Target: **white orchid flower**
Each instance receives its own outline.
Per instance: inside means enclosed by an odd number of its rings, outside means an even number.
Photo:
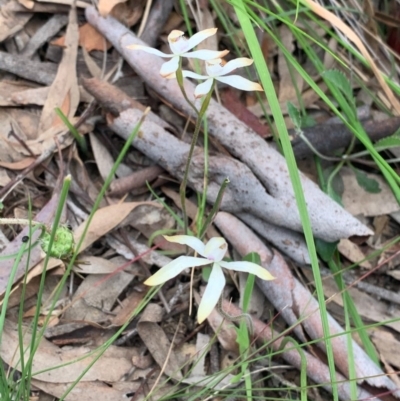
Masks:
[[[150,47],[139,45],[131,45],[127,48],[134,49],[139,49],[152,54],[165,58],[171,58],[171,60],[163,64],[160,71],[160,75],[167,77],[174,73],[179,67],[179,61],[180,57],[195,58],[203,60],[210,60],[223,57],[230,52],[227,50],[222,51],[202,50],[188,52],[201,42],[216,33],[217,28],[211,28],[201,31],[200,31],[188,39],[185,39],[184,32],[177,30],[173,30],[168,36],[168,41],[172,54],[167,54]]]
[[[201,300],[198,311],[198,322],[201,323],[208,317],[216,305],[220,297],[226,281],[222,269],[223,268],[235,271],[251,273],[264,280],[271,280],[275,278],[266,270],[262,267],[252,262],[226,262],[222,260],[227,250],[227,244],[224,238],[220,237],[211,238],[205,246],[200,239],[192,236],[180,235],[175,236],[164,236],[165,239],[171,242],[187,245],[204,258],[197,257],[181,256],[166,265],[144,282],[144,284],[151,286],[159,285],[176,276],[187,268],[212,264],[213,265],[206,289]]]
[[[206,61],[206,69],[208,76],[201,75],[193,72],[184,70],[182,75],[185,77],[197,79],[206,79],[206,81],[196,86],[194,95],[197,98],[204,96],[211,90],[214,80],[219,81],[241,90],[250,91],[264,91],[260,84],[251,81],[238,75],[234,75],[224,76],[227,74],[235,70],[236,68],[248,66],[252,64],[254,60],[247,58],[239,58],[226,62],[220,58]],[[171,78],[174,76],[170,76],[167,78]]]

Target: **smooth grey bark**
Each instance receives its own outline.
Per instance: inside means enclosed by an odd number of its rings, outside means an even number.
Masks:
[[[253,188],[253,192],[259,192],[260,199],[252,198],[251,202],[246,200],[246,194],[242,193],[237,202],[243,202],[242,211],[246,211],[270,223],[302,232],[302,227],[294,195],[285,160],[277,151],[273,149],[259,136],[222,106],[216,102],[212,100],[207,111],[208,125],[209,132],[238,159],[247,166],[266,190]],[[184,99],[175,80],[168,80],[161,77],[159,73],[163,60],[158,57],[139,50],[131,50],[126,47],[132,44],[146,45],[130,31],[117,21],[110,17],[104,18],[100,17],[94,8],[88,7],[86,11],[87,20],[109,40],[144,81],[163,98],[183,113],[195,118],[193,111]],[[315,236],[330,242],[356,235],[371,235],[372,231],[347,212],[325,194],[310,180],[305,175],[301,174],[301,180],[307,204],[313,231]],[[189,98],[193,99],[194,85],[185,79],[185,88]],[[129,126],[129,122],[122,112],[124,124]],[[266,195],[274,201],[265,202]],[[160,141],[155,141],[154,145],[160,146]],[[228,177],[232,182],[234,177]],[[249,177],[245,174],[244,180]]]

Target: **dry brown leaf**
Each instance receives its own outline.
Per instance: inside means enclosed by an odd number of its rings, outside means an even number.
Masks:
[[[14,95],[22,91],[29,90],[34,88],[32,84],[28,84],[20,81],[0,81],[0,106],[14,106],[14,103],[12,99],[13,95]]]
[[[90,133],[89,135],[93,153],[95,159],[96,165],[103,180],[105,182],[114,164],[114,159],[108,149],[104,145],[97,137],[94,133]]]
[[[65,398],[66,401],[94,401],[98,400],[105,401],[110,401],[123,400],[127,398],[127,394],[134,394],[143,390],[143,380],[146,380],[147,385],[151,387],[154,381],[150,371],[143,371],[137,368],[129,381],[121,381],[114,383],[107,381],[104,383],[96,381],[90,382],[78,382],[68,394]],[[52,394],[56,399],[60,399],[72,385],[72,383],[51,383],[35,379],[32,379],[32,384],[36,387],[49,394]],[[172,391],[172,385],[165,385],[157,387],[153,394],[157,399],[161,399],[163,395],[166,395]]]
[[[94,323],[102,323],[110,320],[112,309],[115,304],[117,299],[136,276],[122,271],[118,271],[114,274],[98,275],[88,275],[82,282],[74,294],[72,301],[72,305],[66,310],[63,316],[67,321],[84,321]]]
[[[119,327],[126,323],[132,316],[132,312],[136,310],[136,309],[140,304],[143,300],[147,293],[150,287],[146,287],[145,291],[137,291],[135,290],[128,295],[113,312],[116,314],[112,319],[111,326],[115,327],[115,326]]]
[[[5,170],[6,169],[0,169],[0,187],[2,187],[6,185],[10,182],[11,179],[10,178]]]
[[[103,51],[106,49],[110,49],[111,45],[104,37],[104,36],[97,31],[93,26],[88,23],[86,23],[79,28],[79,45],[84,48],[89,52],[95,50]]]
[[[362,267],[369,269],[372,267],[369,261],[366,260],[360,263],[360,261],[365,259],[366,255],[362,251],[358,245],[348,239],[341,239],[338,245],[339,252],[349,260],[354,263],[358,263]]]
[[[384,357],[386,361],[398,369],[400,369],[400,344],[398,338],[392,333],[382,328],[377,327],[372,330],[370,334],[371,339],[377,348],[378,352]]]
[[[79,27],[79,45],[83,48],[89,52],[95,50],[104,51],[106,48],[107,50],[112,46],[94,27],[87,23],[86,23]],[[65,43],[65,35],[51,42],[51,44],[58,46],[64,47]]]
[[[65,128],[61,120],[56,114],[54,110],[57,106],[70,121],[73,117],[79,104],[79,92],[76,71],[77,51],[79,38],[76,9],[72,7],[69,15],[69,21],[66,33],[65,46],[62,59],[59,65],[56,77],[50,88],[47,100],[43,108],[39,126],[39,132],[44,133],[41,137],[50,129],[57,126],[60,131]]]
[[[350,168],[342,168],[340,172],[344,187],[344,191],[342,195],[342,201],[345,209],[354,215],[362,215],[370,217],[388,214],[399,211],[399,205],[389,186],[383,178],[375,174],[365,173],[368,178],[377,181],[381,191],[378,193],[372,193],[365,190],[358,184],[355,174]]]
[[[158,305],[149,303],[143,313],[137,326],[138,332],[139,335],[153,357],[158,364],[160,368],[164,369],[165,373],[169,376],[177,380],[182,380],[181,366],[178,360],[177,355],[173,350],[173,346],[162,328],[156,323],[161,320],[163,312],[161,307]]]
[[[294,68],[290,68],[288,61],[280,48],[278,54],[278,68],[280,80],[279,85],[279,103],[283,105],[290,101],[293,103],[297,98],[297,91],[301,94],[304,81],[298,72]],[[283,45],[290,54],[295,50],[293,33],[284,23],[280,28],[280,37]],[[297,81],[294,84],[293,80]]]
[[[109,232],[124,220],[130,213],[134,209],[139,206],[148,204],[149,205],[154,205],[159,206],[156,202],[132,202],[126,203],[111,205],[98,210],[94,215],[90,225],[89,229],[79,250],[80,253],[94,242]],[[76,229],[74,234],[75,242],[78,243],[85,227],[87,221],[85,221]]]
[[[26,168],[32,164],[36,159],[32,157],[25,157],[25,158],[17,162],[0,162],[0,166],[4,167],[11,170],[22,170]]]
[[[42,338],[33,360],[33,372],[36,379],[54,383],[70,383],[78,379],[83,372],[96,357],[96,353],[90,354],[92,349],[85,347],[79,347],[66,349],[61,348]],[[134,348],[110,346],[107,350],[84,376],[80,379],[83,383],[97,380],[101,381],[114,382],[119,381],[122,377],[128,373],[133,366],[131,360],[138,353]],[[1,358],[10,366],[19,370],[20,368],[18,355],[20,345],[17,324],[9,322],[7,322],[4,329],[0,351]],[[24,349],[30,349],[31,334],[27,331],[23,337]],[[78,359],[83,357],[79,362]]]
[[[23,13],[14,11],[14,1],[8,1],[7,3],[1,6],[0,19],[0,42],[2,42],[6,39],[12,36],[16,33],[19,32],[32,17],[34,13]]]
[[[29,9],[33,9],[33,8],[35,4],[36,3],[32,0],[18,0],[18,2],[26,8]]]
[[[102,70],[97,64],[91,56],[84,46],[81,47],[84,61],[91,75],[96,78],[101,79],[102,75]]]
[[[117,4],[126,2],[128,0],[99,0],[98,6],[98,10],[101,16],[104,17],[108,16],[112,10]]]

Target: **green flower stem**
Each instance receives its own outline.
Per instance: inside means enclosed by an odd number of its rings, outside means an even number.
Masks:
[[[219,209],[222,199],[225,190],[230,181],[229,182],[229,178],[225,178],[219,190],[216,201],[215,201],[212,209],[208,215],[206,220],[200,232],[199,233],[199,238],[202,239],[205,234],[207,230],[207,229],[213,220]]]
[[[186,209],[186,202],[185,204],[186,196],[186,190],[187,184],[190,165],[194,150],[197,141],[201,126],[202,120],[205,115],[207,109],[210,102],[213,91],[215,84],[215,79],[209,92],[206,96],[202,104],[200,111],[198,115],[192,140],[188,155],[183,178],[180,188],[180,193],[184,224],[184,232],[186,236],[188,233],[188,219]]]
[[[178,71],[177,69],[176,73],[176,77],[178,85],[187,103],[192,107],[196,114],[199,119],[199,112],[195,106],[189,99],[186,93],[184,86],[184,80],[182,72],[182,58],[180,58]]]

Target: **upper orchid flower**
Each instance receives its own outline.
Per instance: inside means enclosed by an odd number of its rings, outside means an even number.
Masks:
[[[139,49],[158,56],[172,59],[169,61],[164,63],[161,68],[160,73],[163,77],[167,77],[175,72],[179,67],[179,63],[180,57],[195,58],[203,60],[211,60],[217,58],[223,57],[230,51],[226,50],[222,51],[202,50],[188,52],[194,47],[207,38],[215,34],[218,28],[211,28],[198,32],[187,40],[184,36],[184,32],[177,30],[173,30],[168,36],[168,40],[170,48],[173,54],[167,54],[150,47],[139,45],[131,45],[127,48],[134,49]]]
[[[204,258],[197,257],[181,256],[166,265],[144,282],[146,285],[153,286],[161,284],[174,277],[189,267],[202,266],[213,264],[212,270],[209,278],[207,286],[200,303],[198,311],[198,322],[201,323],[208,317],[216,305],[225,285],[225,278],[221,267],[231,270],[251,273],[264,280],[271,280],[275,278],[266,270],[262,267],[254,263],[248,262],[225,262],[222,260],[227,250],[227,244],[224,238],[220,237],[211,238],[205,246],[202,241],[195,237],[184,235],[179,235],[175,236],[164,236],[165,240],[189,246]]]
[[[256,90],[257,91],[264,91],[260,84],[251,81],[238,75],[224,76],[227,74],[240,67],[250,66],[254,60],[247,58],[239,58],[226,62],[220,58],[206,61],[206,69],[208,76],[200,75],[191,71],[183,71],[183,76],[196,79],[206,79],[206,81],[196,86],[194,95],[197,98],[204,96],[211,90],[214,80],[222,82],[241,90],[250,91]]]

